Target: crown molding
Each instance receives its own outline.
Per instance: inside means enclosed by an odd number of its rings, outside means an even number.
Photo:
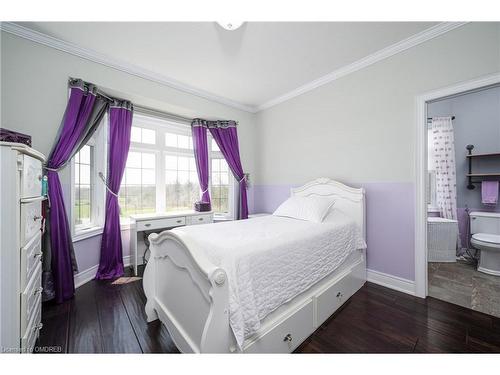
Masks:
[[[444,34],[468,23],[469,22],[443,22],[378,51],[359,60],[338,69],[328,74],[257,106],[246,105],[193,87],[158,73],[115,59],[111,57],[44,34],[11,22],[0,22],[0,30],[88,60],[154,82],[218,103],[251,113],[255,113],[270,108],[355,72]]]
[[[380,50],[359,60],[338,69],[328,74],[295,89],[285,94],[270,100],[262,104],[257,106],[257,112],[267,109],[296,97],[355,72],[423,43],[451,31],[468,23],[469,22],[443,22],[434,26]]]
[[[0,30],[17,36],[73,55],[126,73],[157,83],[218,103],[244,111],[254,113],[256,112],[256,107],[251,106],[236,102],[226,98],[193,87],[163,75],[117,59],[90,49],[80,47],[76,45],[20,25],[10,22],[0,22]]]

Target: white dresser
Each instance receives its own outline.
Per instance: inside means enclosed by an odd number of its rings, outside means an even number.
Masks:
[[[181,211],[169,213],[157,214],[139,214],[130,216],[130,223],[131,227],[130,234],[130,249],[132,260],[132,267],[136,276],[138,266],[143,264],[142,255],[146,249],[144,244],[139,237],[143,233],[156,232],[158,233],[164,230],[170,229],[181,226],[205,224],[213,222],[213,212],[199,212],[193,210],[189,211]]]
[[[42,252],[41,248],[42,204],[42,163],[46,160],[42,154],[22,144],[4,142],[0,142],[0,341],[0,352],[7,353],[32,352],[41,327],[41,298]]]

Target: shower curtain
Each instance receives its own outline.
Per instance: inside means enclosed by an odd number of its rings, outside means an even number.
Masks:
[[[432,119],[431,128],[431,134],[429,141],[429,164],[435,172],[436,180],[436,203],[440,211],[441,217],[449,219],[457,220],[457,201],[456,178],[455,150],[454,141],[454,132],[451,117],[436,117]]]

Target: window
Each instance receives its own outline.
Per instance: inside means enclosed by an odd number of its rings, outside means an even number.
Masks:
[[[187,156],[181,155],[169,154],[165,156],[165,172],[166,194],[166,207],[167,211],[178,210],[188,210],[193,208],[193,203],[199,199],[200,191],[194,156]]]
[[[198,179],[190,127],[185,125],[157,118],[134,113],[131,135],[131,144],[124,176],[119,194],[122,217],[127,217],[132,214],[191,210],[201,194]],[[210,189],[213,205],[213,209],[217,215],[230,219],[233,211],[232,205],[236,200],[232,197],[234,180],[220,151],[211,137],[209,143],[209,154],[212,160],[209,164],[211,178],[210,183]]]
[[[71,227],[73,238],[77,241],[92,235],[101,230],[104,224],[105,188],[104,184],[99,180],[99,172],[106,173],[106,154],[107,116],[104,117],[100,125],[90,140],[76,153],[71,162],[70,174],[72,183],[71,198],[68,215],[71,219],[72,226]]]
[[[129,151],[125,170],[120,191],[119,200],[122,216],[129,216],[130,214],[151,213],[156,211],[156,154],[152,152]]]
[[[92,174],[93,164],[93,160],[94,146],[88,145],[89,144],[83,146],[79,152],[75,156],[74,164],[75,184],[75,197],[74,214],[75,226],[80,227],[87,226],[91,223],[92,203],[92,192],[94,185],[93,172]]]
[[[229,192],[230,188],[229,183],[229,173],[228,166],[224,158],[213,157],[211,160],[211,193],[212,207],[213,211],[219,214],[226,215],[229,213]]]
[[[214,139],[210,138],[210,154],[211,158],[210,169],[210,192],[212,204],[212,209],[216,216],[227,219],[233,219],[236,211],[235,204],[238,201],[235,195],[235,180],[217,144]]]

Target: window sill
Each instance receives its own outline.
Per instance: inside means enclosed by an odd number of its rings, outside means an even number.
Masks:
[[[80,230],[76,232],[72,239],[73,243],[77,242],[93,237],[97,236],[102,235],[103,231],[103,227],[92,227],[86,229]],[[121,231],[130,230],[131,225],[129,219],[125,219],[127,220],[121,220],[120,223],[120,227]]]
[[[441,210],[437,207],[429,206],[427,208],[427,212],[430,213],[439,213],[440,211]]]
[[[103,231],[103,227],[89,227],[91,228],[84,229],[77,231],[73,237],[73,243],[77,242],[96,236],[101,235]]]

